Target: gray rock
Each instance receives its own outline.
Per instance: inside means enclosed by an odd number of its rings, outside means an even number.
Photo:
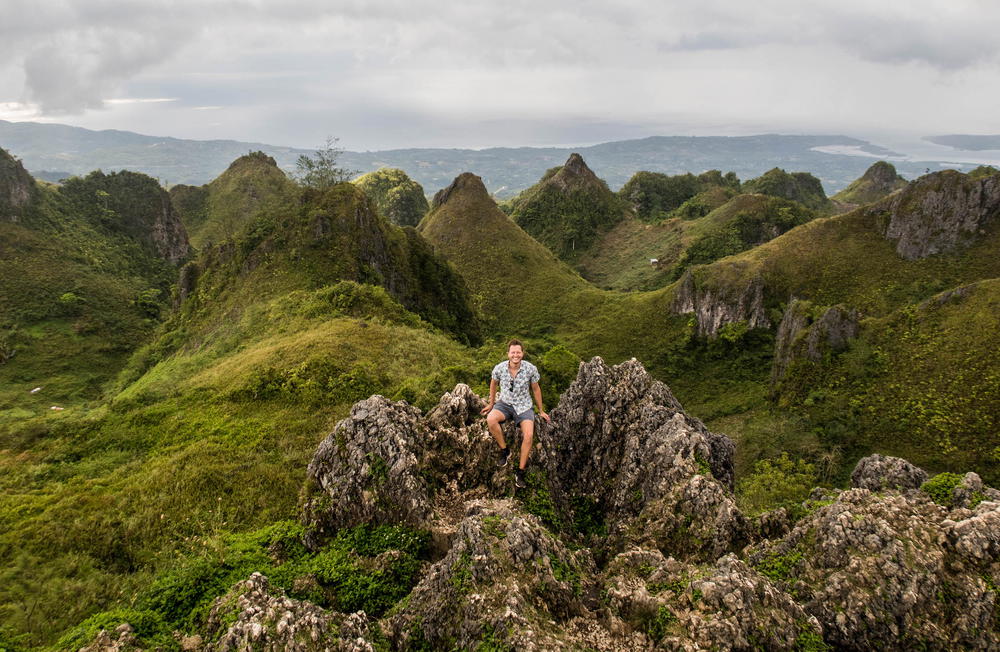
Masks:
[[[694,314],[697,322],[697,334],[704,337],[714,338],[723,325],[745,321],[750,328],[770,328],[771,324],[764,306],[764,284],[760,276],[755,276],[747,282],[741,281],[731,285],[723,283],[713,287],[706,286],[698,282],[694,273],[688,269],[679,283],[670,310],[676,314]]]
[[[734,446],[727,436],[709,432],[701,422],[685,414],[665,384],[655,381],[635,359],[609,368],[599,356],[581,365],[576,380],[571,384],[552,413],[552,433],[542,438],[543,459],[553,498],[571,523],[572,499],[583,495],[600,508],[611,536],[605,543],[612,546],[623,545],[623,540],[646,541],[665,546],[682,546],[688,553],[709,555],[713,558],[743,545],[749,524],[736,507],[731,495]],[[686,546],[690,540],[679,535],[693,526],[706,534],[697,547]]]
[[[497,501],[474,501],[468,504],[466,516],[459,526],[455,544],[444,558],[433,565],[412,592],[404,607],[386,620],[387,633],[394,646],[403,649],[426,649],[420,645],[429,645],[431,649],[474,649],[485,639],[516,649],[559,649],[566,638],[559,624],[589,614],[582,599],[594,566],[586,551],[572,552],[545,529],[536,517],[518,512],[510,500]]]
[[[795,526],[784,539],[764,543],[749,552],[748,562],[770,576],[822,625],[825,641],[838,649],[863,650],[879,648],[906,649],[921,646],[931,649],[997,649],[1000,645],[1000,632],[992,625],[998,605],[984,577],[995,583],[998,578],[995,505],[990,503],[968,519],[957,522],[948,520],[946,511],[919,493],[877,495],[866,489],[854,489],[841,493],[832,504],[822,506]]]
[[[25,169],[19,160],[13,157],[4,150],[0,148],[0,220],[19,222],[26,208],[30,205],[37,193],[35,181]]]
[[[886,238],[896,241],[896,252],[905,259],[914,260],[941,253],[948,253],[971,243],[995,223],[1000,212],[1000,175],[990,175],[974,179],[953,170],[944,170],[917,179],[900,192],[880,202],[868,210],[876,219],[876,225]]]
[[[364,612],[345,614],[325,610],[315,604],[288,598],[281,589],[272,588],[267,578],[259,573],[253,573],[248,579],[235,585],[225,596],[216,599],[209,614],[206,628],[208,644],[203,647],[205,651],[231,652],[246,650],[256,650],[301,652],[325,650],[343,652],[374,652],[373,640],[377,640],[372,630],[378,626],[371,623]]]
[[[861,488],[876,492],[888,489],[902,491],[919,488],[929,477],[925,471],[901,458],[885,456],[875,454],[861,459],[856,465],[851,477],[851,487],[856,488]]]

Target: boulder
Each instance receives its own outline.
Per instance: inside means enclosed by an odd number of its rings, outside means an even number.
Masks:
[[[865,489],[875,492],[889,489],[899,491],[918,489],[929,477],[925,471],[901,458],[885,456],[875,454],[859,460],[852,473],[851,480],[851,487]]]

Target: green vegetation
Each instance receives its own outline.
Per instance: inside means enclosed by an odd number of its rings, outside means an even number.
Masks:
[[[801,460],[792,461],[786,451],[779,458],[772,460],[761,460],[754,464],[753,471],[740,480],[736,489],[737,503],[743,512],[750,516],[780,507],[788,509],[793,518],[802,515],[801,504],[817,484],[817,475],[813,465]]]
[[[832,206],[825,193],[822,184],[819,179],[807,172],[798,172],[788,173],[779,168],[773,168],[759,177],[749,180],[743,184],[743,192],[763,194],[782,198],[798,202],[813,210],[820,212],[828,211]]]
[[[953,491],[962,481],[963,475],[956,473],[944,472],[935,475],[920,486],[921,490],[927,493],[937,503],[947,507],[953,507]]]
[[[672,625],[678,622],[677,618],[673,613],[666,605],[662,605],[658,609],[653,617],[646,623],[645,630],[652,641],[658,642],[669,633]]]
[[[353,181],[374,203],[378,212],[394,224],[401,226],[416,226],[428,211],[429,207],[423,188],[409,177],[402,170],[391,168],[382,168],[366,174]]]
[[[301,191],[278,167],[274,159],[260,151],[253,151],[233,161],[225,172],[208,184],[198,187],[179,185],[171,188],[170,194],[172,205],[181,217],[192,245],[198,249],[208,249],[213,245],[237,238],[261,215],[285,210],[299,199]]]
[[[618,194],[624,200],[630,203],[639,219],[645,222],[659,222],[678,211],[683,219],[691,219],[705,215],[717,206],[703,212],[700,211],[709,205],[712,195],[709,191],[719,189],[736,193],[740,188],[740,182],[734,173],[730,172],[723,176],[719,170],[712,170],[697,176],[690,173],[672,176],[654,172],[637,172],[622,188]]]
[[[548,171],[539,183],[525,191],[511,202],[511,216],[518,225],[562,259],[571,262],[578,260],[600,235],[622,220],[626,213],[625,205],[586,165],[578,156],[573,155],[566,165]]]
[[[795,510],[815,483],[842,482],[857,457],[875,450],[901,456],[932,470],[976,469],[988,483],[997,483],[1000,377],[992,351],[1000,350],[1000,233],[991,226],[962,252],[905,262],[878,231],[887,216],[871,209],[820,219],[791,200],[765,195],[732,195],[724,179],[684,200],[656,225],[629,218],[596,240],[610,252],[604,269],[610,286],[661,288],[628,294],[597,289],[502,214],[476,177],[463,175],[415,230],[391,225],[356,186],[341,183],[322,191],[297,187],[263,154],[250,154],[207,187],[174,187],[172,205],[200,235],[201,251],[180,272],[160,256],[142,228],[163,205],[163,191],[150,179],[130,173],[88,175],[59,187],[41,187],[17,222],[0,221],[11,254],[0,257],[0,372],[0,623],[0,647],[83,646],[97,629],[127,618],[146,647],[174,645],[170,632],[198,623],[213,600],[256,569],[292,594],[330,607],[384,613],[409,591],[426,556],[426,535],[403,530],[358,529],[341,532],[321,551],[304,550],[294,520],[305,467],[320,440],[358,399],[376,392],[427,409],[459,381],[482,393],[507,337],[517,335],[540,370],[549,409],[575,376],[580,360],[599,354],[612,365],[635,356],[669,386],[690,413],[737,440],[737,500],[749,515],[781,505]],[[775,329],[750,329],[744,319],[725,324],[711,340],[695,336],[695,316],[672,314],[676,288],[668,279],[683,261],[697,287],[721,297],[759,277],[770,322],[779,323],[790,295],[809,301],[816,310],[840,302],[865,314],[860,334],[844,352],[793,362],[781,387],[769,387]],[[543,475],[533,468],[517,499],[554,531],[598,538],[606,533],[601,505],[585,496],[568,496],[568,513],[559,513]],[[611,263],[633,254],[644,233],[655,247],[672,247],[655,275]],[[766,560],[759,569],[774,580],[790,579],[805,552],[795,550]],[[565,561],[551,561],[553,575],[581,592],[579,573]],[[670,610],[650,621],[657,633],[672,626]],[[945,495],[948,483],[937,475],[926,489]],[[968,183],[965,175],[942,175],[943,185]],[[503,523],[488,522],[489,533],[505,537]],[[799,647],[819,649],[804,629]],[[557,169],[538,186],[558,181]],[[464,590],[472,579],[456,573]]]
[[[850,206],[862,205],[874,202],[907,185],[907,181],[900,176],[893,165],[884,161],[879,161],[872,165],[863,176],[853,182],[849,186],[832,197],[833,201]]]
[[[804,552],[798,548],[794,548],[784,553],[773,553],[765,558],[754,567],[763,575],[774,581],[786,581],[792,578],[795,570],[802,561],[804,557]]]
[[[339,166],[339,161],[344,151],[336,145],[339,139],[328,136],[323,146],[317,149],[313,156],[303,154],[299,156],[296,162],[297,171],[295,177],[298,182],[305,187],[323,191],[331,188],[338,184],[346,182],[358,172]]]

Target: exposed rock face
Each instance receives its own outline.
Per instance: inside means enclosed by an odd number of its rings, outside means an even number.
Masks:
[[[899,491],[918,489],[929,477],[925,471],[901,458],[885,456],[875,454],[859,460],[852,473],[851,480],[852,487],[865,489],[875,492],[889,489]]]
[[[904,190],[869,209],[877,218],[878,227],[887,239],[896,241],[896,251],[903,258],[909,260],[921,259],[931,255],[950,252],[971,243],[1000,217],[1000,175],[989,175],[974,179],[955,171],[947,170],[924,176],[913,182]]]
[[[497,498],[510,492],[508,473],[494,469],[496,448],[478,415],[483,400],[461,384],[425,416],[413,407],[376,396],[361,402],[322,444],[308,472],[318,488],[307,502],[306,521],[326,527],[399,521],[450,532],[437,543],[441,552],[409,596],[378,623],[393,649],[475,648],[486,643],[518,649],[676,650],[821,649],[1000,649],[1000,606],[995,588],[1000,582],[1000,494],[969,473],[954,489],[951,510],[936,504],[919,487],[928,476],[904,460],[875,455],[858,462],[849,491],[814,490],[797,524],[783,508],[762,516],[752,529],[757,542],[746,548],[752,527],[735,506],[731,493],[734,444],[684,413],[667,387],[651,378],[635,360],[611,367],[596,357],[581,366],[577,377],[552,414],[552,424],[540,431],[533,465],[544,470],[544,485],[515,494],[526,502],[547,488],[561,531],[524,512],[518,500]],[[271,593],[259,576],[216,603],[208,638],[228,647],[260,646],[277,649],[290,639],[319,650],[336,636],[366,650],[375,627],[362,617],[333,613]],[[595,506],[606,530],[596,535],[573,530],[581,498]],[[239,612],[235,626],[225,629],[222,614]]]
[[[0,220],[18,222],[22,216],[24,210],[31,202],[36,193],[35,181],[25,169],[21,162],[11,156],[4,150],[0,148]]]
[[[150,229],[150,235],[153,245],[160,256],[175,265],[179,264],[189,256],[190,250],[186,232],[179,216],[174,210],[168,194],[161,190],[160,197],[160,210],[156,214]]]
[[[797,359],[804,359],[819,362],[827,351],[840,352],[847,348],[849,341],[859,335],[859,312],[842,305],[833,306],[826,309],[818,319],[813,320],[813,307],[809,302],[801,301],[793,298],[787,307],[777,332],[771,378],[772,385],[783,379],[790,365]]]
[[[394,644],[404,649],[422,649],[429,644],[431,649],[475,649],[484,638],[515,649],[555,649],[561,646],[560,624],[589,612],[581,601],[586,588],[583,584],[593,571],[593,565],[586,551],[572,552],[546,530],[536,517],[517,512],[509,501],[478,501],[468,504],[467,515],[459,526],[455,543],[444,559],[434,564],[412,593],[406,606],[388,622],[389,635]]]
[[[997,582],[996,535],[987,534],[996,524],[998,503],[981,503],[976,513],[956,509],[957,522],[924,495],[877,495],[865,489],[854,489],[841,493],[832,504],[824,506],[803,520],[782,540],[763,544],[749,555],[750,564],[773,574],[779,587],[797,597],[797,602],[822,625],[825,640],[839,649],[905,648],[922,645],[931,649],[996,649],[1000,644],[1000,632],[991,623],[997,611],[996,598],[984,578]]]
[[[486,404],[461,383],[424,417],[417,408],[376,395],[354,405],[349,417],[338,423],[334,431],[322,441],[307,469],[307,476],[311,489],[305,504],[303,520],[308,527],[307,544],[316,548],[334,529],[367,523],[403,523],[416,527],[430,527],[435,519],[435,498],[443,503],[454,502],[447,497],[473,487],[501,493],[510,487],[510,474],[495,467],[498,449],[478,411]],[[505,424],[505,438],[514,451],[518,450],[520,435],[512,424]],[[430,476],[443,479],[443,486],[431,486],[427,481]],[[423,469],[433,469],[433,474],[422,473]]]
[[[255,572],[246,580],[235,585],[227,595],[216,600],[209,615],[206,628],[207,638],[213,642],[204,647],[205,651],[232,652],[239,650],[264,650],[301,652],[317,650],[327,650],[343,652],[374,652],[372,627],[365,613],[345,614],[325,610],[311,603],[288,598],[281,589],[272,589],[267,578]]]
[[[610,368],[598,356],[581,366],[576,380],[565,393],[553,414],[552,434],[542,439],[546,469],[555,499],[568,514],[574,498],[586,497],[598,506],[607,523],[612,543],[618,538],[644,541],[683,553],[715,557],[742,546],[747,534],[747,521],[736,508],[729,490],[732,486],[734,445],[727,437],[709,432],[699,420],[687,416],[666,386],[652,378],[635,359]],[[682,537],[680,531],[704,529],[700,547],[687,545],[699,536]]]
[[[678,314],[694,314],[697,321],[697,333],[701,336],[712,338],[716,336],[720,328],[728,323],[746,322],[750,328],[769,328],[771,325],[764,307],[764,283],[760,277],[754,277],[744,285],[738,284],[733,286],[705,287],[698,283],[693,273],[689,270],[683,276],[678,286],[672,305],[672,311]]]

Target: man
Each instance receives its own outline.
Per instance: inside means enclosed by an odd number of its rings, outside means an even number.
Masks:
[[[497,364],[492,371],[489,400],[481,414],[487,415],[487,423],[491,434],[501,448],[498,467],[506,466],[510,455],[500,423],[513,418],[523,433],[519,464],[515,472],[515,485],[520,488],[526,488],[524,473],[532,445],[535,420],[529,388],[537,405],[539,416],[549,422],[551,417],[544,411],[539,381],[540,377],[537,368],[531,363],[523,360],[524,352],[522,343],[514,338],[508,344],[507,350],[508,360]],[[499,387],[499,401],[496,400]]]

